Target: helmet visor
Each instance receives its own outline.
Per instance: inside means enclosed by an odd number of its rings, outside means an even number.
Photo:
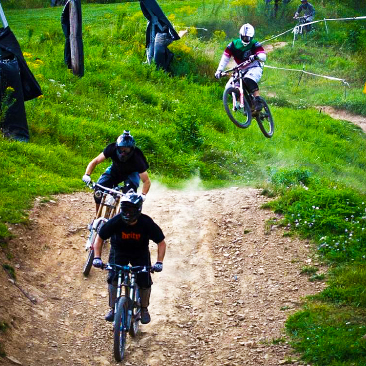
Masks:
[[[242,41],[246,43],[249,43],[251,41],[251,37],[249,36],[241,36]]]
[[[128,202],[122,202],[121,207],[121,216],[124,222],[125,221],[127,223],[132,223],[136,221],[139,216],[141,212],[141,210],[138,206]]]
[[[127,155],[131,152],[131,148],[129,147],[118,146],[117,149],[119,154],[123,156]]]

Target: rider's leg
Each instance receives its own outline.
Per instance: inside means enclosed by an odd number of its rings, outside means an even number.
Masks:
[[[147,288],[140,288],[141,309],[141,322],[142,324],[146,324],[150,322],[151,318],[150,315],[148,311],[149,302],[151,293],[151,287]]]
[[[263,71],[261,67],[257,66],[259,67],[254,67],[249,69],[246,73],[244,78],[244,82],[246,85],[250,93],[254,95],[254,107],[256,111],[260,111],[263,107],[261,102],[259,98],[259,90],[258,83],[260,80],[262,76]]]
[[[117,297],[117,289],[118,281],[117,274],[113,271],[109,271],[107,278],[109,298],[109,305],[110,309],[108,313],[106,315],[104,320],[112,322],[114,319],[114,309]],[[111,246],[108,261],[108,263],[113,264],[117,263],[116,262],[116,257],[115,250],[113,246]],[[117,264],[122,265],[127,265],[129,261],[126,258],[124,261],[118,260]]]
[[[136,193],[139,186],[140,181],[140,177],[138,172],[132,172],[125,181],[124,184],[123,193],[127,193],[130,189],[133,189]]]
[[[258,84],[253,80],[245,77],[244,80],[245,83],[250,93],[253,94],[254,98],[254,108],[256,111],[260,111],[262,108],[263,107],[259,97],[260,93],[259,92]]]
[[[137,276],[136,281],[139,287],[141,303],[141,324],[145,324],[149,323],[151,319],[148,310],[151,292],[152,279],[150,273],[138,273]],[[144,265],[151,266],[150,256],[146,256],[144,257],[140,257],[139,261],[134,262],[134,261],[130,263],[133,265]]]
[[[117,280],[115,277],[115,273],[111,270],[108,275],[107,281],[108,283],[109,303],[110,311],[106,314],[105,319],[106,321],[113,322],[114,318],[114,308],[116,300],[117,290]]]

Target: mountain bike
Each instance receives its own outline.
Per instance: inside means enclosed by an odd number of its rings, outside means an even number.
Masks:
[[[311,32],[313,29],[313,28],[311,24],[307,25],[308,21],[308,16],[303,16],[294,18],[295,19],[299,22],[298,23],[294,28],[292,32],[293,32],[295,37],[298,35],[304,36],[307,33]]]
[[[127,333],[129,333],[132,338],[137,336],[139,329],[139,323],[141,316],[141,305],[138,285],[136,282],[136,277],[138,273],[143,273],[152,272],[152,266],[130,266],[128,265],[122,266],[115,264],[105,264],[102,269],[116,272],[118,277],[117,284],[117,293],[114,311],[114,320],[113,324],[114,328],[114,356],[116,361],[119,362],[124,358],[127,339]]]
[[[223,94],[223,103],[227,114],[232,122],[239,128],[247,128],[250,126],[253,116],[255,118],[261,131],[265,137],[270,138],[274,132],[274,122],[268,105],[263,97],[259,97],[263,107],[261,111],[256,111],[254,107],[254,96],[249,91],[244,81],[244,76],[248,69],[242,69],[252,61],[244,61],[244,62],[234,67],[223,72],[222,75],[225,76],[230,75],[229,86],[227,86]]]
[[[90,182],[89,187],[92,189],[99,188],[94,194],[99,198],[101,198],[101,202],[97,213],[92,223],[87,226],[90,232],[85,245],[85,249],[88,253],[83,269],[83,275],[87,276],[89,275],[94,257],[94,242],[99,231],[103,224],[118,213],[120,208],[119,209],[120,198],[125,194],[121,191],[122,187],[118,186],[113,189],[105,187],[97,183]]]

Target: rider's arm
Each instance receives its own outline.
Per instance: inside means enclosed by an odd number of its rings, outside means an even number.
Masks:
[[[103,152],[101,153],[89,163],[86,169],[85,174],[90,175],[91,175],[94,170],[95,167],[106,159],[106,158]]]
[[[162,240],[162,241],[158,243],[157,254],[157,262],[159,262],[163,263],[164,258],[165,256],[166,248],[166,244],[164,240]]]
[[[230,60],[230,57],[225,51],[222,56],[219,64],[217,70],[218,71],[222,72],[223,71]]]
[[[256,59],[260,61],[261,62],[265,62],[266,60],[266,54],[264,49],[263,46],[260,45],[255,48],[255,53]]]
[[[102,239],[98,234],[94,243],[94,256],[100,258],[101,258],[102,250],[103,239]]]
[[[151,184],[150,178],[149,177],[147,171],[144,172],[139,174],[141,180],[143,184],[142,189],[142,194],[146,195],[148,192],[150,188]]]

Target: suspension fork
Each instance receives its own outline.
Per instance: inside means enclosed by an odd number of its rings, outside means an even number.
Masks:
[[[243,84],[243,80],[241,76],[239,79],[239,84],[240,100],[240,108],[244,108],[244,95]]]
[[[133,312],[133,308],[135,299],[136,287],[136,275],[133,271],[131,274],[131,279],[129,285],[129,290],[128,288],[129,294],[129,302],[128,311],[127,322],[128,328],[129,330],[132,320]]]

